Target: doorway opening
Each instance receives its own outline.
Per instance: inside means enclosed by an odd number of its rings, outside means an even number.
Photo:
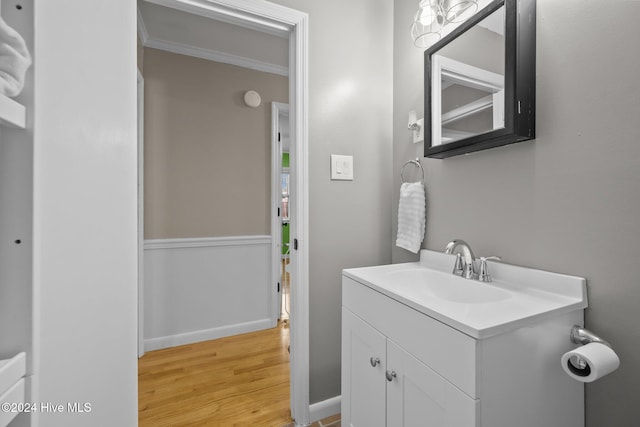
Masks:
[[[291,351],[290,364],[291,413],[297,424],[306,425],[309,421],[308,346],[308,195],[307,146],[308,142],[307,105],[307,90],[308,62],[307,55],[308,35],[306,14],[281,6],[266,2],[251,4],[241,0],[194,0],[187,2],[180,0],[147,0],[139,2],[165,6],[199,17],[199,29],[206,25],[207,20],[215,20],[271,34],[283,35],[288,39],[289,49],[288,67],[289,71],[289,85],[290,127],[292,144],[289,154],[291,165],[289,171],[289,192],[287,207],[289,214],[289,232],[291,240],[298,242],[295,249],[289,248],[289,271],[285,271],[296,285],[294,292],[290,293],[289,307]],[[148,250],[162,249],[168,242],[156,242],[141,249],[145,260]],[[141,262],[141,277],[149,277],[153,272],[144,271],[145,262]],[[139,307],[148,302],[145,293],[141,291]],[[145,322],[139,321],[140,336],[144,338]],[[203,52],[194,49],[191,56],[197,56]],[[196,27],[188,27],[181,30],[189,32]],[[271,292],[278,298],[274,285]],[[193,242],[180,244],[193,246]],[[272,233],[271,242],[277,237]],[[280,234],[277,242],[283,242]]]
[[[289,117],[289,104],[274,102],[271,105],[271,114],[272,170],[272,206],[274,214],[272,217],[273,255],[272,269],[279,294],[276,295],[275,310],[278,315],[278,319],[288,326],[290,322],[291,304],[291,272],[292,268],[291,255],[293,248],[291,240],[291,223],[292,217],[290,207],[291,185],[290,172],[292,159],[291,155],[291,141]]]

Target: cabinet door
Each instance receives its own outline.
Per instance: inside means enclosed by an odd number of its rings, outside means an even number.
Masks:
[[[343,307],[342,312],[342,370],[341,374],[342,388],[342,425],[357,427],[385,427],[385,386],[386,338],[364,321]]]
[[[387,426],[400,427],[471,427],[478,426],[479,401],[472,399],[392,341],[387,340],[387,376],[389,380],[387,384]]]

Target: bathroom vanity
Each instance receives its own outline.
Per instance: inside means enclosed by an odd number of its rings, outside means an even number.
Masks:
[[[561,355],[575,347],[568,337],[573,324],[583,325],[583,311],[587,304],[585,279],[493,262],[489,264],[494,282],[482,283],[450,274],[456,258],[451,255],[423,250],[420,262],[343,270],[342,347],[342,419],[344,425],[358,427],[399,426],[498,427],[584,426],[583,385],[564,374],[560,364]]]

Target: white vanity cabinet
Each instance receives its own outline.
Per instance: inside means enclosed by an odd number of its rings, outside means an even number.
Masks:
[[[344,425],[358,427],[393,427],[427,425],[435,427],[448,426],[471,427],[477,425],[478,413],[478,401],[467,395],[429,365],[442,366],[442,371],[456,372],[458,363],[466,364],[464,370],[472,374],[476,363],[470,355],[475,354],[475,342],[440,323],[411,309],[348,278],[343,278],[342,339],[342,421]],[[412,336],[416,332],[433,333],[433,338],[419,340]],[[447,345],[466,354],[448,356]],[[466,386],[472,387],[468,381]]]
[[[342,417],[344,425],[373,427],[426,425],[433,426],[476,426],[477,410],[476,401],[457,389],[429,367],[347,309],[343,307],[343,337],[348,337],[343,344],[343,404]]]
[[[559,361],[560,355],[571,347],[567,334],[572,323],[582,321],[582,311],[578,310],[541,320],[532,327],[525,327],[480,339],[468,335],[368,285],[357,280],[357,274],[343,275],[342,339],[342,422],[344,426],[363,427],[407,427],[418,426],[441,427],[584,427],[582,386],[563,375]]]

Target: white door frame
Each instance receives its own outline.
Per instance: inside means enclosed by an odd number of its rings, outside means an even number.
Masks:
[[[279,137],[281,132],[280,125],[280,117],[281,113],[289,114],[289,108],[288,104],[276,102],[271,102],[271,109],[271,213],[272,261],[272,283],[280,283],[279,289],[273,293],[272,310],[275,327],[282,311],[282,291],[284,284],[281,276],[282,244],[282,217],[283,213],[280,208],[282,204],[281,197],[282,155],[282,143]]]
[[[138,171],[137,186],[138,208],[138,357],[144,356],[144,79],[141,71],[137,68],[137,155]]]
[[[246,27],[289,38],[289,88],[290,132],[292,139],[290,154],[291,161],[290,174],[290,197],[289,208],[291,213],[290,238],[297,241],[297,250],[293,249],[290,256],[292,268],[291,279],[296,291],[291,293],[290,331],[291,413],[297,425],[306,425],[310,423],[309,406],[309,318],[308,314],[309,274],[309,252],[308,195],[309,189],[308,154],[308,17],[306,13],[266,1],[244,0],[146,0],[146,1]]]

